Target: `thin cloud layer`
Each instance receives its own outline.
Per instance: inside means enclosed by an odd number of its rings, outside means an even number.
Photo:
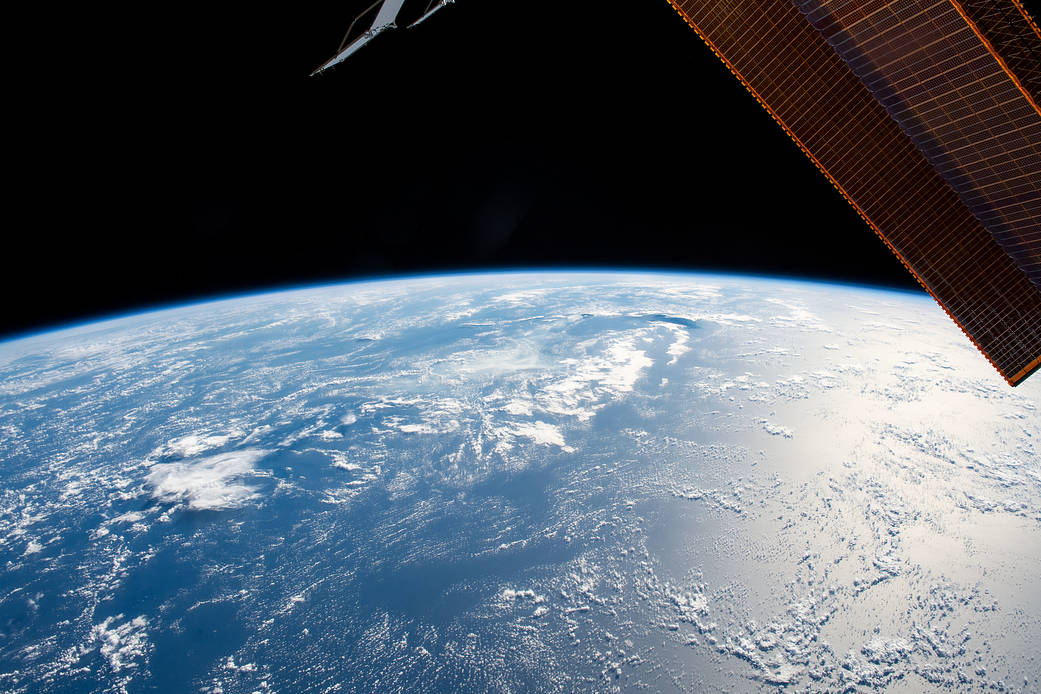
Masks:
[[[151,485],[153,498],[168,503],[185,503],[191,510],[219,510],[240,507],[256,497],[256,488],[244,483],[243,478],[256,474],[253,465],[271,451],[263,449],[245,449],[219,454],[198,460],[156,465],[147,477],[147,482]]]

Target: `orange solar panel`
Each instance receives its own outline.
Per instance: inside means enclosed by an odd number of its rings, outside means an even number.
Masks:
[[[1041,115],[1030,92],[957,0],[861,0],[668,0],[878,234],[1012,386],[1020,382],[1041,365]],[[1019,7],[1011,4],[1028,30],[1034,31]]]
[[[1030,94],[957,0],[925,0],[895,3],[865,3],[846,0],[797,0],[796,4],[890,114],[962,200],[1034,284],[1041,288],[1041,111]]]
[[[972,21],[1032,97],[1036,105],[1041,103],[1041,30],[1018,0],[960,0],[961,8]]]

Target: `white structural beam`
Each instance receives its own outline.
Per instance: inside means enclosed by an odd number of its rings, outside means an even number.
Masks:
[[[314,71],[312,75],[319,73],[342,62],[381,33],[389,29],[397,27],[397,18],[406,0],[379,0],[355,19],[355,23],[375,8],[379,8],[369,28],[355,39],[348,44],[342,45],[336,54]],[[409,26],[415,26],[428,18],[440,9],[455,1],[453,0],[439,0],[431,3],[423,14]]]

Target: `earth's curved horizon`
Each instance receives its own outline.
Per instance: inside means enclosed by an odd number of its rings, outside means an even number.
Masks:
[[[824,285],[871,291],[888,292],[919,297],[926,296],[917,288],[909,288],[879,282],[844,280],[793,274],[715,271],[694,269],[684,270],[653,266],[591,266],[565,267],[532,265],[534,266],[511,266],[500,269],[445,271],[438,270],[402,273],[380,273],[327,281],[290,283],[252,289],[221,291],[187,298],[153,302],[135,307],[106,311],[96,314],[14,331],[0,337],[0,345],[106,324],[110,322],[231,301],[310,291],[384,283],[446,279],[479,278],[542,275],[563,275],[571,277],[590,275],[624,275],[698,278],[704,280],[712,279],[786,282],[819,286]]]
[[[809,280],[695,273],[553,270],[387,278],[238,296],[108,319],[0,341],[0,689],[14,691],[565,691],[954,690],[1039,691],[1041,618],[1041,380],[1010,388],[925,293]]]

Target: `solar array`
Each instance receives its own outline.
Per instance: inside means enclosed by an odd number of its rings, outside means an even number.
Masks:
[[[869,3],[847,0],[797,0],[796,4],[899,125],[1025,274],[1041,289],[1041,114],[1032,98],[957,3],[950,0],[925,0]]]
[[[1041,104],[1041,30],[1018,0],[960,0],[961,7],[1032,97],[1035,104]]]
[[[669,0],[674,7],[867,222],[1012,386],[1041,366],[1041,130],[1041,115],[1030,94],[956,0],[831,0]]]

